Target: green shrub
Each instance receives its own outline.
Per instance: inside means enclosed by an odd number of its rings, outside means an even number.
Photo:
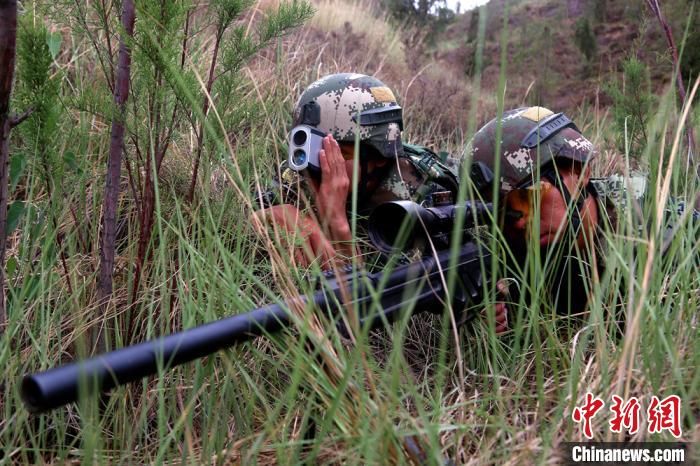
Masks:
[[[25,15],[20,21],[17,41],[17,75],[16,108],[31,110],[31,115],[22,125],[17,126],[22,142],[13,158],[21,157],[25,160],[24,167],[29,163],[40,164],[46,186],[53,185],[54,174],[59,180],[63,164],[55,158],[55,138],[60,114],[59,97],[60,80],[58,76],[54,76],[53,61],[59,51],[61,40],[60,33],[49,33],[44,25],[32,15]]]
[[[650,111],[655,100],[651,92],[649,73],[647,66],[634,57],[630,57],[623,62],[622,83],[615,79],[604,88],[613,100],[612,111],[613,121],[617,138],[616,144],[619,151],[627,154],[632,158],[639,158],[643,151],[647,140],[646,128],[650,117]]]
[[[596,39],[589,22],[588,18],[582,18],[577,21],[574,37],[577,46],[585,57],[587,62],[591,62],[592,59],[595,58],[597,51],[597,46]]]

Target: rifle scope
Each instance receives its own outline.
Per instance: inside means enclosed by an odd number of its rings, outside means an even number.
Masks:
[[[423,250],[432,240],[440,249],[447,246],[458,214],[464,211],[464,223],[461,230],[460,241],[470,228],[487,219],[488,214],[492,213],[492,203],[485,203],[478,201],[467,201],[462,204],[448,204],[427,208],[411,201],[392,201],[380,205],[372,211],[369,218],[368,231],[370,239],[376,248],[386,254],[417,247]]]

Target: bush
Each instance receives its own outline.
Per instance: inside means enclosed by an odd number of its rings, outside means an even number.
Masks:
[[[597,43],[588,19],[586,18],[582,18],[577,21],[574,38],[577,46],[581,52],[585,57],[587,62],[590,62],[596,56],[597,50]]]
[[[627,154],[632,158],[639,158],[643,151],[647,140],[646,128],[649,120],[650,112],[655,99],[651,92],[649,73],[647,66],[634,57],[630,57],[623,62],[623,79],[622,83],[616,80],[609,83],[605,88],[606,92],[610,95],[613,101],[612,114],[617,136],[617,149]]]
[[[33,15],[27,15],[21,18],[18,37],[17,77],[16,106],[32,110],[31,115],[25,123],[18,127],[22,143],[15,156],[24,158],[25,162],[39,164],[46,186],[53,185],[55,173],[61,179],[61,167],[55,156],[55,136],[61,111],[59,103],[60,76],[54,76],[53,61],[58,51],[61,39],[59,33],[50,34],[44,25],[36,21]]]
[[[694,6],[694,12],[689,21],[690,28],[682,50],[682,55],[680,58],[680,70],[685,81],[691,86],[700,73],[700,48],[696,45],[700,43],[700,28],[691,26],[694,24],[697,25],[700,20],[700,3]]]

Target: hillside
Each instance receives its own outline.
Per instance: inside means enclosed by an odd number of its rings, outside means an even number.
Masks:
[[[351,69],[375,75],[389,83],[398,93],[405,109],[409,136],[429,143],[447,139],[458,144],[465,138],[471,109],[477,108],[476,125],[490,119],[496,109],[496,93],[501,65],[501,46],[506,2],[508,3],[507,52],[505,59],[506,107],[535,103],[574,114],[588,107],[607,108],[612,101],[603,88],[614,79],[620,79],[621,61],[634,55],[649,67],[652,88],[658,95],[671,80],[671,65],[662,29],[643,1],[608,0],[595,2],[542,0],[532,1],[492,0],[482,8],[457,15],[447,26],[414,25],[392,19],[386,2],[375,3],[368,0],[322,0],[314,3],[317,13],[307,26],[287,41],[294,45],[292,66],[297,63],[307,67],[288,74],[290,78],[298,76],[297,90],[305,82],[324,73]],[[687,23],[689,6],[693,0],[678,0],[664,3],[663,8],[679,47]],[[486,13],[482,73],[475,80],[474,73],[479,10]],[[577,43],[576,30],[581,23],[587,23],[595,40],[595,52],[587,60]]]
[[[649,18],[644,2],[606,1],[604,12],[594,12],[594,2],[521,1],[511,5],[508,11],[508,48],[506,58],[507,91],[506,100],[511,106],[523,101],[534,102],[571,112],[583,104],[607,106],[610,102],[608,96],[601,90],[601,86],[619,72],[621,61],[633,54],[650,67],[653,87],[659,91],[670,79],[671,65],[664,53],[666,46],[660,26]],[[436,60],[457,71],[472,68],[478,11],[474,10],[462,15],[446,31],[438,41]],[[486,29],[482,85],[485,90],[495,91],[500,67],[500,46],[506,0],[493,0],[486,5]],[[592,29],[596,51],[588,60],[576,44],[577,25],[586,21]]]

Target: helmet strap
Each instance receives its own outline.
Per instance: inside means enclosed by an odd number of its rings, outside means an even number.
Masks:
[[[361,151],[359,155],[360,170],[358,184],[358,199],[363,201],[369,193],[368,192],[368,184],[369,180],[368,167],[368,161],[366,156],[363,156]]]

